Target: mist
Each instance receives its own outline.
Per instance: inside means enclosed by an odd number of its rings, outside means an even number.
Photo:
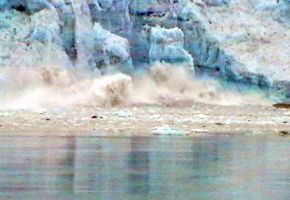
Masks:
[[[195,78],[192,72],[188,69],[182,66],[158,63],[151,66],[145,73],[132,75],[119,73],[100,75],[89,70],[73,68],[64,68],[49,66],[35,68],[23,67],[17,67],[1,68],[0,89],[1,93],[0,106],[2,110],[13,110],[22,109],[26,110],[41,109],[68,108],[72,108],[76,106],[100,106],[104,107],[121,106],[132,106],[148,104],[153,105],[181,106],[188,105],[195,103],[200,103],[222,105],[265,105],[270,102],[260,93],[241,93],[224,89],[218,81],[210,79],[202,80]]]

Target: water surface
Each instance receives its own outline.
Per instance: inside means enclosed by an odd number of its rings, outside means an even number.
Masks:
[[[80,137],[17,137],[13,136],[7,137],[1,136],[0,141],[0,199],[104,199],[109,200],[120,199],[124,200],[139,199],[241,199],[290,199],[290,139],[282,137],[250,136],[232,136],[180,137],[138,137],[116,138]]]

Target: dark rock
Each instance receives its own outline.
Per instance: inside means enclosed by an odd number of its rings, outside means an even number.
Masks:
[[[41,10],[48,8],[49,8],[49,4],[47,0],[10,0],[5,3],[4,1],[4,5],[2,2],[3,5],[0,4],[1,7],[4,8],[9,8],[14,9],[20,12],[23,12],[30,15],[40,11]]]
[[[275,108],[284,109],[290,109],[290,103],[275,103],[277,104],[273,104],[273,105]]]
[[[14,5],[16,6],[12,6],[12,8],[20,12],[26,12],[27,11],[24,5]]]
[[[290,132],[288,131],[280,131],[279,134],[281,136],[289,136],[290,134]]]

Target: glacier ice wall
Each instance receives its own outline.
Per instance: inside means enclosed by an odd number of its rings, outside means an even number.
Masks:
[[[151,63],[153,64],[156,62],[163,62],[180,65],[185,66],[189,68],[194,68],[193,59],[191,55],[184,49],[184,35],[182,31],[178,28],[165,29],[158,26],[156,27],[152,27],[150,31],[150,44],[151,44],[149,52],[149,58]]]
[[[290,50],[289,44],[290,38],[290,0],[267,0],[263,1],[255,0],[99,0],[0,0],[0,66],[17,65],[36,66],[42,64],[49,64],[82,67],[103,72],[119,70],[129,74],[136,69],[150,66],[149,64],[156,61],[183,64],[194,67],[196,71],[206,71],[210,74],[224,80],[256,85],[280,91],[290,98],[290,62],[289,58]],[[155,40],[156,33],[163,35],[161,39]]]

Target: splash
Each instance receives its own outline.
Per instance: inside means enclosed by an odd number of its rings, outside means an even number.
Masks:
[[[63,107],[70,108],[77,106],[103,106],[107,107],[116,106],[127,106],[149,104],[180,106],[189,105],[197,102],[202,103],[224,105],[263,104],[268,103],[261,96],[257,95],[242,94],[226,91],[217,85],[219,84],[212,80],[202,81],[192,78],[189,72],[186,68],[174,66],[166,64],[156,64],[150,68],[148,72],[142,75],[134,75],[130,76],[125,74],[119,73],[101,76],[98,75],[94,76],[91,72],[84,69],[69,69],[54,67],[24,68],[2,68],[0,74],[1,79],[0,86],[1,95],[0,104],[1,109],[47,109]]]

